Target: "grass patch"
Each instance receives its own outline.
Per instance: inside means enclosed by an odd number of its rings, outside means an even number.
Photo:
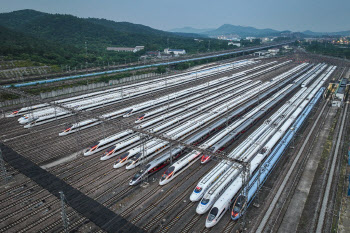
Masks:
[[[9,100],[18,99],[19,97],[18,95],[7,93],[2,92],[1,94],[0,92],[0,101],[4,101]]]

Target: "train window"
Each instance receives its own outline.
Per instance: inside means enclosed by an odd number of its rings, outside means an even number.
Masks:
[[[216,207],[212,208],[210,212],[208,217],[208,221],[213,221],[217,215],[218,213],[218,209],[219,208]]]
[[[207,199],[203,198],[201,202],[201,204],[206,205],[208,203],[210,199]]]
[[[235,213],[239,213],[240,211],[240,209],[236,204],[233,208],[233,212]]]

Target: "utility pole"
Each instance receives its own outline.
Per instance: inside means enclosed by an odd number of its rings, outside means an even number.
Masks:
[[[63,191],[60,191],[59,194],[60,194],[61,206],[61,215],[63,223],[64,231],[67,232],[68,232],[68,223],[69,225],[68,218],[66,213],[65,204],[65,194],[64,196]]]

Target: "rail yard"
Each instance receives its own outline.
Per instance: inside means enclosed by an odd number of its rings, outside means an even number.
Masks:
[[[3,168],[2,175],[0,215],[0,232],[235,232],[239,231],[250,232],[328,232],[338,224],[336,213],[339,209],[338,190],[344,189],[340,173],[344,159],[340,156],[347,145],[344,140],[349,133],[349,109],[346,97],[340,108],[332,106],[331,101],[335,94],[329,83],[336,83],[349,76],[349,64],[302,55],[290,55],[267,58],[248,57],[208,64],[197,69],[176,74],[159,76],[98,91],[45,101],[25,93],[16,88],[2,88],[0,91],[19,94],[29,100],[22,106],[9,107],[0,119],[1,131],[0,137]]]

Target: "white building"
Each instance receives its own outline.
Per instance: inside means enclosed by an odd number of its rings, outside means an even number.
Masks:
[[[256,39],[256,37],[246,37],[246,40],[250,40],[248,41],[253,42],[254,39]]]
[[[163,50],[165,51],[164,52],[165,54],[169,54],[173,53],[175,55],[181,55],[186,54],[186,51],[183,49],[172,49],[167,48]]]
[[[271,41],[271,39],[267,37],[261,39],[262,43],[266,43]]]
[[[107,47],[108,52],[109,51],[124,52],[133,52],[135,53],[145,48],[143,47],[145,46],[136,46],[135,48],[127,47]]]
[[[258,52],[254,52],[254,56],[266,56],[268,54],[267,51],[256,51]]]
[[[273,49],[268,49],[268,52],[272,55],[277,55],[277,54],[280,50],[277,48],[271,48]]]
[[[144,49],[144,46],[136,46],[133,51],[134,53]]]
[[[228,45],[233,45],[239,47],[241,46],[241,43],[234,42],[230,41],[229,43],[228,41]]]

